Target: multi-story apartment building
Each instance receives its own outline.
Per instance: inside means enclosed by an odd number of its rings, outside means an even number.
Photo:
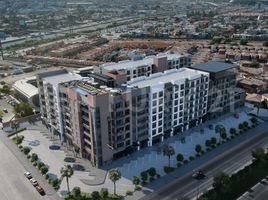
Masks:
[[[151,75],[148,77],[140,77],[128,82],[127,88],[132,91],[132,98],[133,140],[140,147],[150,146],[154,144],[162,141],[166,138],[188,129],[192,126],[195,126],[202,122],[203,118],[207,113],[209,81],[209,73],[199,71],[185,68],[173,69]]]
[[[98,73],[101,73],[110,76],[110,74],[115,72],[123,74],[126,77],[124,81],[129,81],[133,79],[134,78],[142,76],[148,76],[153,73],[160,72],[162,72],[169,69],[187,67],[191,65],[191,58],[189,54],[185,55],[174,53],[162,53],[155,56],[148,56],[140,60],[129,60],[121,61],[117,63],[111,63],[103,64],[97,67],[94,67],[94,71]],[[119,85],[123,83],[122,81],[119,84]]]
[[[124,92],[103,86],[96,85],[96,82],[90,81],[72,81],[70,82],[62,83],[60,87],[60,97],[62,116],[62,122],[64,129],[65,140],[69,145],[74,146],[78,153],[92,162],[91,163],[96,166],[101,166],[116,157],[120,157],[128,153],[129,148],[132,144],[132,130],[130,106],[131,100],[131,93],[128,91]]]
[[[59,85],[60,83],[72,80],[81,80],[81,77],[78,75],[69,73],[65,70],[58,70],[60,71],[56,71],[48,72],[37,75],[37,82],[39,94],[40,104],[40,111],[42,115],[42,120],[53,134],[58,135],[62,140],[63,134],[63,127],[61,121],[61,108],[59,98]]]
[[[244,99],[245,95],[244,92],[236,93],[236,78],[237,72],[236,65],[232,63],[222,62],[210,61],[210,62],[198,64],[191,66],[190,68],[210,73],[210,80],[208,104],[208,117],[213,118],[219,115],[223,114],[227,112],[234,112],[236,105],[244,105]],[[241,102],[237,102],[238,99]]]

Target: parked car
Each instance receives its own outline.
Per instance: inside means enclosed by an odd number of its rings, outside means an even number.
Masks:
[[[66,157],[65,156],[64,161],[69,163],[73,163],[77,160],[74,158],[70,157]]]
[[[30,172],[25,172],[24,174],[26,178],[31,179],[32,179],[32,176]]]
[[[73,164],[73,169],[77,171],[85,171],[85,167],[83,165],[77,164]]]
[[[42,195],[46,194],[45,193],[44,189],[39,185],[38,185],[35,187],[38,192]]]
[[[5,109],[3,109],[3,112],[8,113],[8,111],[5,107]]]
[[[33,177],[31,180],[30,178],[30,183],[31,181],[32,185],[36,187],[37,185],[38,187],[38,184],[37,179],[36,181]]]

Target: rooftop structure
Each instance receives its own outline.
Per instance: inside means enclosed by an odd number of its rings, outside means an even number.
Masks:
[[[238,66],[232,63],[223,62],[211,61],[209,62],[198,64],[196,64],[190,67],[197,70],[205,71],[211,73],[216,73],[231,69],[235,68]]]
[[[153,74],[148,77],[140,77],[128,82],[128,86],[137,87],[142,87],[155,86],[155,85],[168,83],[170,82],[175,83],[179,80],[186,79],[190,79],[188,80],[194,79],[198,77],[203,74],[203,75],[207,75],[207,73],[191,69],[186,68],[182,68],[180,69],[174,69],[168,70],[162,73],[159,73]]]
[[[36,82],[36,78],[34,75],[33,77],[29,77],[21,80],[16,81],[13,86],[14,90],[15,88],[16,93],[22,100],[27,102],[35,106],[39,106],[38,87],[37,89]]]

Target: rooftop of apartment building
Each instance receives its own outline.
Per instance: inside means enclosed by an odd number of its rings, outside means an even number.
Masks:
[[[73,80],[81,80],[82,78],[81,76],[74,73],[71,73],[65,70],[57,70],[59,71],[54,71],[46,73],[42,73],[38,75],[39,77],[39,78],[43,79],[43,81],[47,82],[54,86],[56,86],[61,83]]]
[[[101,95],[105,94],[110,93],[113,95],[119,94],[122,92],[118,89],[110,88],[106,86],[101,86],[92,79],[86,79],[82,80],[78,80],[66,82],[61,84],[61,85],[65,87],[72,88],[73,90],[81,95]]]
[[[215,61],[211,61],[204,63],[196,64],[190,67],[194,69],[203,71],[211,73],[216,73],[231,69],[236,68],[237,66],[236,64],[224,62]]]
[[[167,57],[168,60],[172,60],[176,58],[185,57],[186,55],[175,53],[162,53],[155,55],[146,57],[141,60],[127,60],[121,61],[117,63],[109,63],[103,64],[99,67],[101,67],[109,71],[113,70],[128,69],[135,68],[140,66],[149,65],[153,64],[153,59],[157,57],[159,58],[162,57]]]
[[[145,87],[152,86],[160,84],[163,84],[171,82],[176,82],[177,80],[190,79],[188,80],[194,79],[200,76],[201,75],[208,75],[208,73],[192,69],[186,68],[182,68],[178,69],[174,69],[168,70],[162,73],[163,72],[153,74],[148,77],[143,76],[141,77],[136,78],[131,81],[130,81],[126,84],[130,87]]]

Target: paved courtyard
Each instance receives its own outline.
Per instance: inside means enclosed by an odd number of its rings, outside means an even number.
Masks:
[[[154,147],[138,152],[130,157],[128,158],[124,158],[115,162],[107,168],[111,168],[115,167],[119,169],[124,177],[131,180],[133,176],[139,176],[141,171],[145,171],[151,167],[155,167],[157,171],[161,176],[165,174],[163,170],[163,166],[168,166],[168,158],[165,156],[163,156],[162,149],[165,144],[171,145],[175,150],[175,155],[171,157],[171,166],[176,167],[177,164],[176,155],[180,153],[183,154],[184,158],[188,160],[190,156],[195,156],[196,152],[194,147],[198,144],[201,145],[203,150],[206,150],[205,142],[213,137],[217,138],[217,142],[221,140],[219,134],[215,132],[215,127],[217,124],[222,125],[226,128],[227,135],[229,136],[231,134],[229,132],[230,128],[235,128],[238,130],[239,123],[246,121],[248,121],[251,126],[250,117],[244,110],[239,113],[239,118],[235,118],[234,116],[230,114],[221,118],[216,120],[210,121],[199,126],[189,130],[183,133],[183,135],[177,136],[170,138],[164,143],[157,145],[159,146]],[[213,129],[209,129],[209,124],[213,124]],[[205,131],[201,131],[202,128]]]
[[[173,146],[176,152],[175,156],[171,156],[171,166],[175,167],[177,163],[176,156],[179,153],[183,154],[186,159],[196,154],[194,145],[199,144],[205,149],[205,141],[215,136],[219,142],[221,136],[215,132],[215,126],[218,124],[223,125],[226,129],[228,135],[229,133],[229,128],[238,128],[239,123],[246,121],[249,122],[250,116],[243,110],[239,112],[239,118],[236,118],[231,114],[222,117],[216,120],[210,121],[206,123],[185,132],[179,136],[175,136],[156,146],[145,149],[135,153],[130,156],[118,160],[107,166],[102,169],[97,169],[91,166],[89,162],[79,158],[76,158],[76,163],[83,165],[86,169],[86,171],[76,171],[70,180],[70,189],[78,185],[84,193],[99,190],[104,187],[108,188],[111,193],[113,190],[113,184],[109,179],[107,175],[107,171],[112,168],[119,168],[122,174],[122,178],[117,183],[117,192],[124,196],[127,190],[135,190],[131,181],[133,176],[139,176],[141,171],[147,170],[151,167],[155,167],[157,171],[161,176],[165,175],[162,167],[168,165],[168,158],[163,156],[162,151],[162,147],[166,144]],[[26,130],[20,133],[25,136],[23,143],[23,145],[31,147],[33,152],[37,153],[40,159],[49,166],[49,173],[50,177],[56,176],[60,178],[60,168],[69,163],[64,163],[64,158],[67,156],[75,156],[63,146],[60,150],[50,150],[48,147],[53,144],[59,144],[58,140],[53,139],[44,126],[39,123],[35,125],[29,125]],[[63,180],[58,194],[62,195],[66,194],[67,190],[66,180]],[[214,128],[210,129],[208,124],[213,124]],[[202,128],[205,131],[201,131]]]

